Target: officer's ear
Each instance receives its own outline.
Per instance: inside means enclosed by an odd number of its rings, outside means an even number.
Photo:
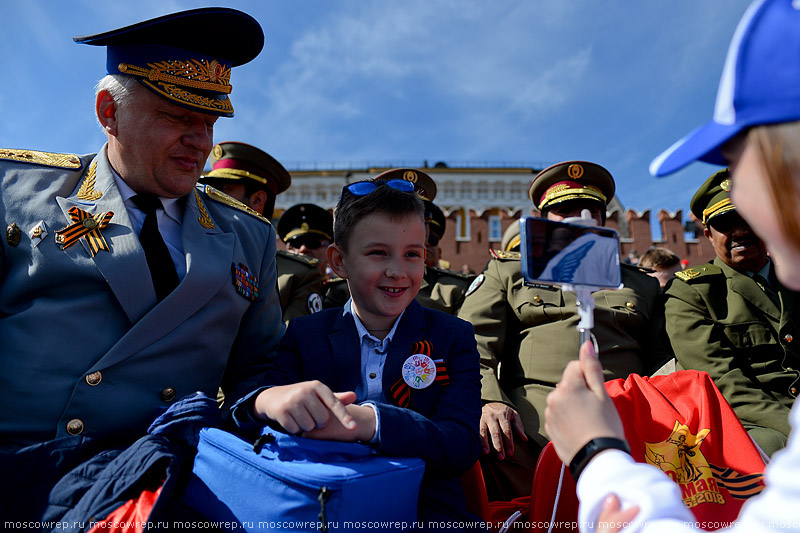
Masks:
[[[708,226],[705,226],[703,232],[706,238],[707,238],[710,240],[712,240],[712,234]]]
[[[265,207],[267,203],[268,195],[266,191],[259,189],[251,194],[248,198],[248,206],[252,209],[259,213],[263,214],[269,218],[271,217],[265,211]]]
[[[96,115],[101,126],[108,135],[117,136],[117,108],[116,103],[110,93],[106,90],[102,90],[98,92],[96,99]]]
[[[344,279],[347,279],[347,271],[344,259],[344,251],[335,243],[328,246],[327,251],[328,264],[337,276]]]

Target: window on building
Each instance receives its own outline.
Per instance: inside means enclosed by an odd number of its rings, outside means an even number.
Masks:
[[[444,197],[448,199],[452,199],[455,198],[455,185],[451,182],[449,182],[445,184],[444,189]]]
[[[488,183],[484,182],[479,182],[477,186],[477,195],[478,199],[487,199],[488,197]]]
[[[502,233],[503,235],[502,227],[501,216],[497,214],[491,214],[488,218],[489,242],[500,242],[502,239]]]
[[[456,238],[457,241],[470,241],[471,239],[470,232],[471,234],[470,225],[471,222],[468,209],[460,208],[455,214]]]

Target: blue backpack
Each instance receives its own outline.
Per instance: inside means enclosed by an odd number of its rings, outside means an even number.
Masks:
[[[346,531],[356,529],[395,531],[412,528],[417,518],[418,494],[424,470],[424,460],[417,458],[399,458],[382,456],[370,447],[362,444],[308,439],[284,434],[265,427],[255,446],[230,433],[214,428],[202,428],[192,476],[184,498],[190,506],[209,520],[209,525],[225,530],[250,531],[281,530],[303,531],[337,529]]]

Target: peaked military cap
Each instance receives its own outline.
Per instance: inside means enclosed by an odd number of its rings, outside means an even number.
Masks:
[[[107,73],[135,76],[140,83],[156,94],[174,103],[192,110],[214,115],[232,117],[234,112],[229,96],[232,90],[231,79],[231,67],[249,62],[259,54],[264,44],[263,30],[254,18],[240,11],[226,8],[201,8],[167,15],[106,32],[72,38],[76,43],[107,47]]]
[[[291,176],[282,164],[265,152],[249,144],[238,142],[229,141],[216,144],[212,151],[211,156],[214,160],[212,170],[205,174],[204,178],[251,181],[259,184],[275,196],[287,190],[291,184]]]
[[[425,213],[426,219],[429,224],[430,231],[432,235],[435,235],[437,241],[443,237],[446,229],[446,218],[441,209],[429,200],[423,200],[425,207]]]
[[[529,189],[529,196],[535,206],[540,210],[565,201],[582,199],[595,201],[607,206],[608,201],[615,195],[615,182],[608,170],[598,164],[582,161],[568,161],[553,165],[541,171],[533,180]]]
[[[729,172],[727,168],[717,172],[707,179],[694,195],[690,203],[690,209],[697,219],[702,221],[706,225],[709,219],[736,209],[730,199],[731,182]]]
[[[387,181],[395,179],[400,179],[412,182],[418,195],[424,200],[433,201],[437,192],[437,188],[435,183],[431,177],[426,173],[417,169],[403,168],[396,168],[384,172],[375,177],[374,180],[380,180]]]
[[[521,243],[520,226],[519,221],[514,220],[505,231],[502,237],[501,244],[501,249],[506,252],[519,251]]]
[[[281,239],[286,242],[301,235],[311,234],[328,240],[333,242],[333,217],[331,213],[325,209],[314,204],[307,203],[294,205],[285,211],[278,221],[277,232]]]

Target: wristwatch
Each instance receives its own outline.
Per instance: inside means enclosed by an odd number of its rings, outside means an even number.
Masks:
[[[608,449],[617,449],[630,454],[630,448],[628,444],[625,440],[616,438],[604,437],[606,438],[596,438],[591,440],[576,453],[569,465],[570,472],[576,482],[584,469],[592,458],[599,453]]]

